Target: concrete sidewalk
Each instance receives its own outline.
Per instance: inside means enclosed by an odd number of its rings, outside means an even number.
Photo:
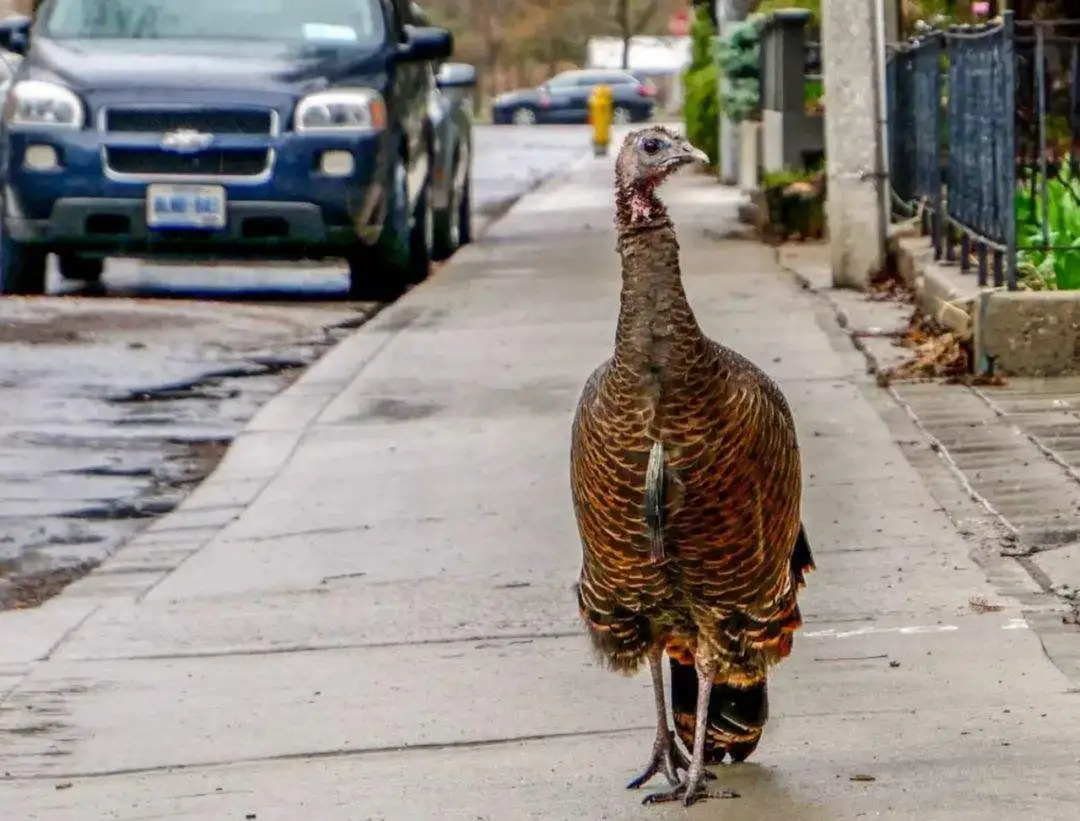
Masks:
[[[939,820],[1076,819],[1080,695],[1045,656],[1019,611],[1044,605],[1038,588],[1014,564],[972,561],[977,542],[962,538],[929,493],[924,472],[944,471],[915,430],[875,387],[826,308],[776,268],[770,249],[744,242],[715,243],[702,230],[734,218],[736,201],[705,179],[676,180],[666,192],[680,231],[688,291],[706,329],[758,361],[781,381],[796,410],[806,458],[806,519],[819,563],[805,596],[806,628],[771,686],[773,720],[752,763],[720,769],[721,784],[739,789],[741,800],[647,808],[623,786],[645,761],[653,736],[649,678],[623,679],[595,668],[569,592],[580,558],[567,485],[569,420],[583,380],[612,347],[619,283],[613,236],[609,162],[591,161],[522,202],[478,244],[342,345],[260,413],[215,474],[178,512],[160,521],[105,566],[38,611],[0,615],[0,819],[72,821],[155,819],[292,821],[722,818],[726,821],[845,821],[858,818]]]

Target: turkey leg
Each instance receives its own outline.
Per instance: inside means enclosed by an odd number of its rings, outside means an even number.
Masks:
[[[690,762],[683,752],[674,743],[674,736],[668,724],[663,677],[663,647],[657,646],[649,652],[649,663],[652,680],[657,720],[657,734],[653,746],[650,760],[644,771],[627,785],[627,789],[637,789],[646,783],[655,775],[662,770],[668,781],[673,786],[679,784],[677,768],[686,769],[690,766]]]
[[[650,794],[643,799],[643,804],[664,803],[682,799],[685,806],[689,806],[701,798],[736,798],[740,795],[731,789],[708,790],[705,783],[709,775],[704,768],[704,754],[710,697],[717,664],[699,662],[697,667],[698,679],[698,696],[696,708],[696,722],[693,753],[689,768],[683,781],[668,791]]]

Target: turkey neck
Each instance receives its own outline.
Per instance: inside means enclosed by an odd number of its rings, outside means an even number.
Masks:
[[[701,332],[684,290],[679,261],[679,247],[673,226],[665,213],[661,212],[647,223],[631,224],[621,223],[618,227],[618,246],[622,261],[622,287],[615,345],[614,365],[628,368],[639,376],[654,379],[662,383],[695,358],[694,354],[701,344]]]

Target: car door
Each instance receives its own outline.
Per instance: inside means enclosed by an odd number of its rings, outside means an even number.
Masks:
[[[392,108],[390,121],[399,123],[408,158],[407,169],[410,214],[412,213],[429,176],[429,154],[426,137],[426,124],[430,90],[433,83],[430,64],[422,62],[399,62],[394,65],[393,100],[387,102]],[[403,43],[408,40],[407,27],[414,24],[408,0],[384,0],[389,18],[388,23],[395,42]]]
[[[574,100],[574,94],[576,90],[576,75],[571,73],[563,73],[552,78],[542,87],[541,108],[538,117],[548,122],[557,123],[564,123],[573,122]]]
[[[599,81],[595,75],[583,74],[577,77],[569,100],[567,122],[584,123],[588,122],[589,110],[589,100]]]

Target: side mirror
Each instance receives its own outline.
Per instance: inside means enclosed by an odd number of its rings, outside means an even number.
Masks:
[[[20,15],[6,18],[0,22],[0,48],[19,55],[24,55],[29,47],[29,38],[32,21],[30,17]]]
[[[404,62],[421,62],[445,60],[451,56],[453,49],[453,36],[449,30],[441,27],[415,26],[406,26],[407,41],[399,47],[398,59]]]
[[[463,88],[474,88],[477,84],[477,72],[474,65],[462,63],[445,63],[441,67],[436,79],[436,84],[440,89]]]

